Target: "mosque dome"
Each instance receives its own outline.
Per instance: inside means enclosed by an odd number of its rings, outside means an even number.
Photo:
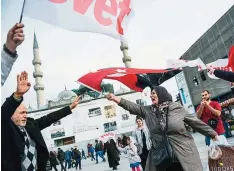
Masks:
[[[58,99],[69,99],[73,98],[77,96],[76,93],[73,92],[73,91],[65,89],[66,90],[64,90],[58,94]]]

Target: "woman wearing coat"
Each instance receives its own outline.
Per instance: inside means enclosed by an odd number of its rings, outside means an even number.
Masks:
[[[180,104],[172,102],[172,98],[165,88],[160,86],[155,86],[152,88],[151,95],[152,105],[148,106],[142,106],[129,101],[122,98],[117,97],[112,94],[107,95],[107,99],[115,102],[120,106],[129,111],[130,113],[135,114],[145,119],[146,124],[149,130],[151,139],[152,145],[147,161],[145,171],[170,171],[174,170],[179,171],[203,171],[202,164],[200,160],[199,154],[192,136],[189,132],[187,132],[185,127],[184,122],[202,134],[206,136],[217,139],[217,133],[213,129],[197,118],[195,114],[189,114]],[[161,163],[155,163],[159,161],[154,159],[164,155],[164,154],[157,153],[157,150],[161,150],[159,145],[161,145],[165,142],[164,135],[165,127],[166,129],[166,135],[169,145],[172,150],[176,160],[173,160],[173,162],[167,165],[161,166],[160,167]]]
[[[113,168],[113,170],[117,170],[117,166],[119,165],[119,161],[120,159],[118,153],[119,155],[119,150],[117,148],[115,141],[112,139],[111,139],[105,143],[104,146],[104,156],[107,151],[108,162],[109,164],[110,169],[111,168]]]
[[[56,154],[54,152],[50,151],[49,156],[50,165],[54,168],[55,171],[59,171],[58,170],[56,167],[57,164],[58,166],[58,160],[57,162]]]
[[[149,134],[149,131],[146,125],[144,124],[143,123],[143,119],[141,117],[137,117],[136,119],[137,127],[133,132],[133,136],[137,144],[140,146],[141,150],[141,154],[139,154],[139,155],[141,159],[141,165],[143,169],[144,171],[149,151],[151,148],[151,142]]]

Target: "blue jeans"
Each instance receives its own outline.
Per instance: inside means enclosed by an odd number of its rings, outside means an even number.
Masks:
[[[205,141],[207,146],[211,145],[210,144],[210,140],[212,139],[208,136],[206,136]],[[219,135],[224,135],[226,138],[226,134],[224,133]]]
[[[104,162],[105,160],[105,159],[103,155],[103,151],[97,151],[96,154],[96,163],[98,163],[98,156],[103,159]]]

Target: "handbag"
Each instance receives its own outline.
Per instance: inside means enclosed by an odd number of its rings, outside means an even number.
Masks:
[[[212,118],[208,120],[208,124],[211,128],[216,129],[218,124],[219,120],[214,118]]]
[[[163,141],[161,143],[157,143],[157,147],[153,146],[151,150],[152,152],[152,157],[154,165],[158,167],[165,167],[173,163],[178,161],[169,142],[167,134],[168,126],[168,115],[166,115],[166,129],[162,132],[164,132],[163,137]],[[167,109],[167,114],[168,112],[168,107]]]

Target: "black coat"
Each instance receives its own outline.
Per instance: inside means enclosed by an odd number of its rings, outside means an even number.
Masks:
[[[21,171],[21,161],[24,154],[25,141],[22,133],[19,129],[13,122],[11,118],[17,108],[23,100],[23,97],[20,101],[16,101],[12,95],[5,101],[1,108],[1,134],[2,138],[1,142],[2,146],[2,155],[1,159],[2,165],[2,170],[7,171]],[[36,145],[37,155],[37,161],[38,171],[45,171],[46,166],[49,156],[47,148],[41,132],[44,128],[48,127],[53,123],[61,119],[71,113],[70,107],[68,106],[52,113],[35,120],[32,118],[27,118],[27,122],[25,127],[31,139],[35,141]]]
[[[104,145],[104,154],[107,153],[108,161],[110,169],[111,168],[119,165],[119,159],[120,159],[118,154],[118,150],[115,144],[107,142]]]
[[[54,156],[50,156],[49,159],[51,166],[55,166],[59,164],[55,155]]]
[[[230,82],[234,82],[234,72],[221,70],[215,70],[214,73],[215,76],[222,79]]]

